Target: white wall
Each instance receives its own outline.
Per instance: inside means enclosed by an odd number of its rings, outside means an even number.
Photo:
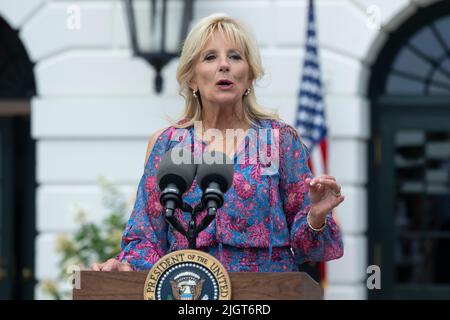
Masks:
[[[20,36],[34,63],[38,94],[32,102],[32,135],[37,141],[37,225],[39,233],[36,243],[36,275],[38,280],[55,277],[58,269],[54,246],[56,234],[73,231],[70,208],[78,203],[95,212],[93,220],[98,221],[104,213],[99,205],[96,181],[99,174],[108,176],[132,196],[141,173],[145,154],[146,141],[152,132],[166,125],[165,115],[176,117],[182,109],[183,101],[177,94],[175,75],[177,61],[173,61],[164,71],[165,91],[158,97],[153,91],[153,71],[143,60],[131,57],[122,2],[118,0],[103,0],[59,1],[29,0],[16,1],[0,0],[0,14],[14,27],[20,29]],[[367,262],[367,142],[370,132],[369,112],[366,91],[369,67],[386,37],[386,32],[393,29],[416,10],[417,5],[425,5],[431,1],[407,0],[318,0],[316,5],[323,82],[325,87],[327,119],[330,133],[330,173],[337,177],[347,198],[337,211],[344,232],[345,256],[340,260],[328,263],[328,283],[326,299],[366,299],[365,283]],[[257,85],[256,92],[262,104],[279,110],[280,115],[288,122],[293,123],[296,110],[296,97],[298,92],[305,33],[306,0],[196,0],[195,20],[214,12],[225,12],[244,21],[252,30],[260,44],[266,75]],[[78,4],[81,15],[81,28],[73,31],[67,28],[67,7]],[[372,4],[380,9],[380,30],[370,27],[366,10]],[[37,286],[37,298],[46,298]]]

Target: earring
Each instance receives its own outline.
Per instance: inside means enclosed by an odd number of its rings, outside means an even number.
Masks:
[[[193,97],[196,99],[198,99],[198,95],[197,94],[198,90],[193,90]]]
[[[249,88],[245,91],[244,96],[248,96],[250,94],[251,90],[250,88]]]

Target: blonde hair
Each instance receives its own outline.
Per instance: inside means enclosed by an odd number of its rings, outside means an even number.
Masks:
[[[176,74],[176,77],[180,87],[179,94],[185,98],[185,109],[180,119],[186,119],[184,123],[173,124],[179,128],[185,128],[193,125],[194,121],[201,121],[201,106],[199,101],[193,95],[189,87],[188,82],[192,79],[194,65],[201,51],[212,36],[217,32],[225,38],[243,49],[245,57],[248,62],[251,77],[253,81],[262,77],[264,73],[258,48],[250,33],[244,27],[240,22],[224,14],[213,14],[202,19],[195,25],[186,38],[182,50]],[[257,102],[252,82],[249,95],[243,97],[244,120],[249,124],[255,124],[255,120],[266,119],[280,119],[276,113],[265,111]]]

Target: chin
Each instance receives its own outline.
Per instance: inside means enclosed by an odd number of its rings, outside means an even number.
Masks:
[[[216,102],[219,104],[224,105],[228,104],[233,105],[237,103],[239,99],[235,96],[231,97],[220,97],[216,99]]]
[[[239,100],[239,95],[238,95],[234,92],[221,92],[217,94],[214,100],[221,103],[229,102],[231,103],[235,102]]]

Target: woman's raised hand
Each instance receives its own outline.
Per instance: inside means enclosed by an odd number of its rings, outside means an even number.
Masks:
[[[341,193],[341,186],[337,182],[335,178],[329,175],[322,175],[309,179],[304,180],[308,187],[311,204],[310,217],[314,224],[320,226],[325,220],[327,212],[329,212],[343,202],[345,197]]]

